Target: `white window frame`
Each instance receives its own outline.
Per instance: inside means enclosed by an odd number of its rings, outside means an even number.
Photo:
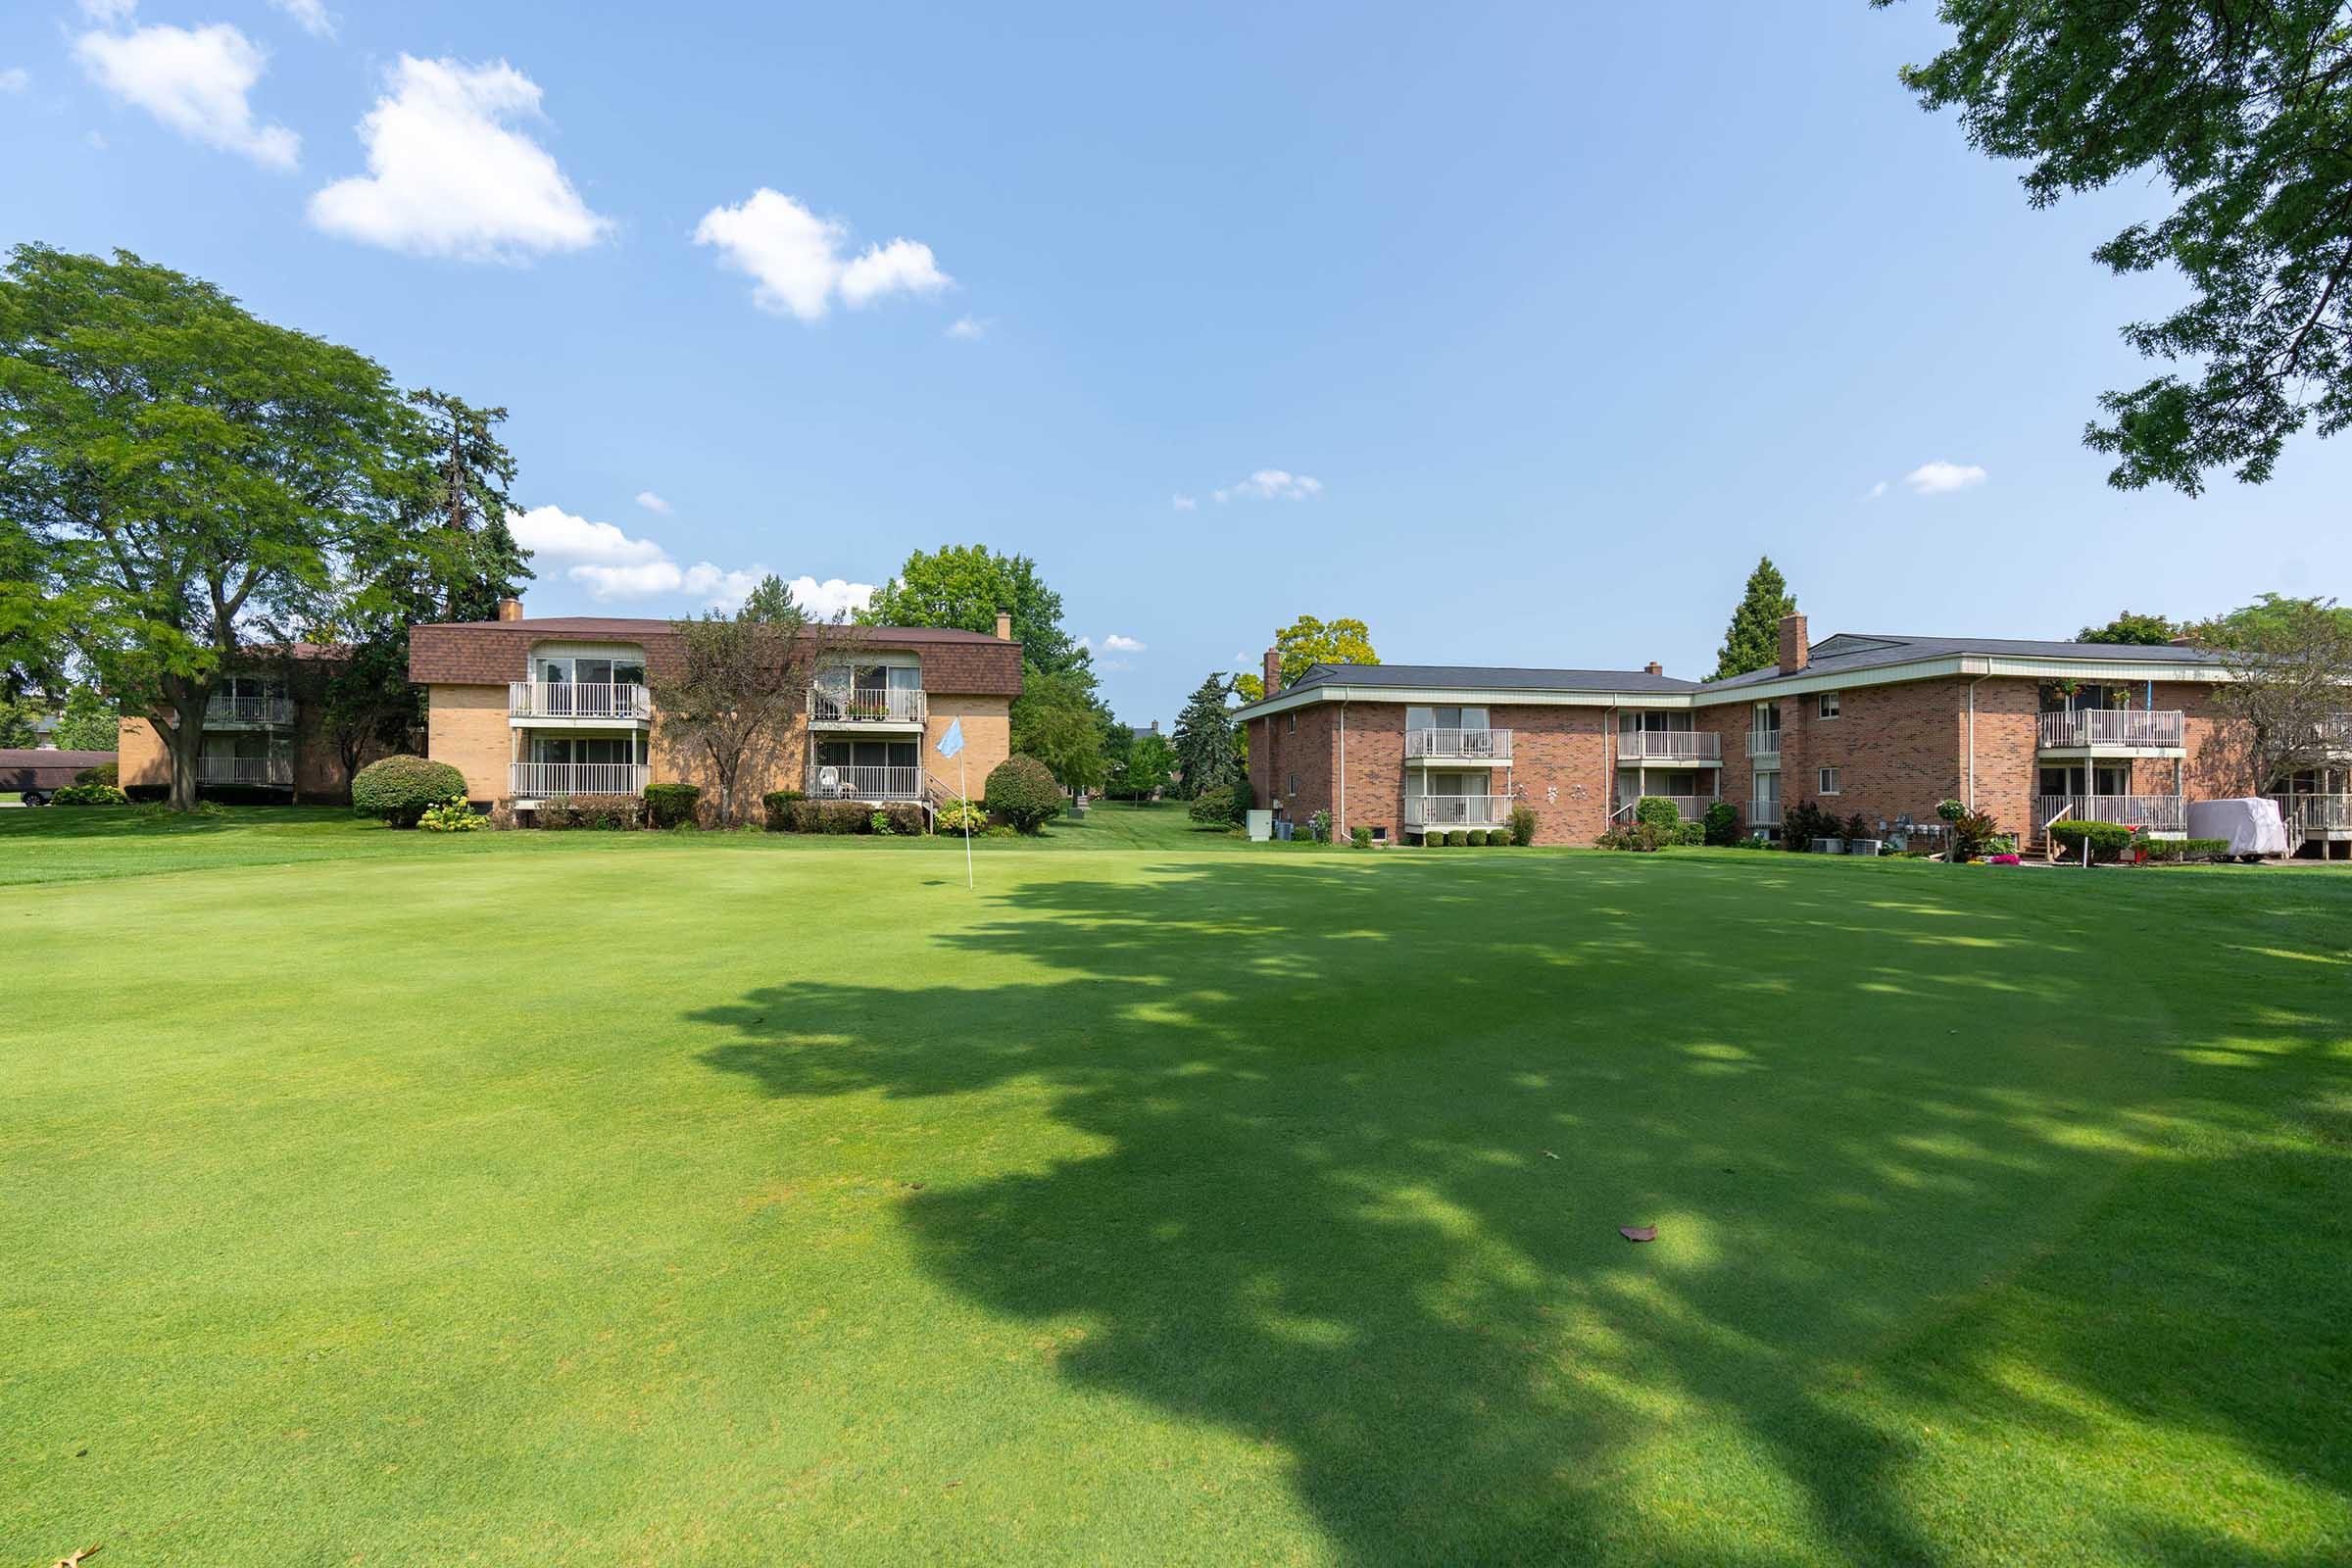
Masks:
[[[1818,769],[1817,776],[1817,795],[1833,796],[1841,794],[1842,770],[1841,766],[1825,766]]]
[[[1820,692],[1817,710],[1818,716],[1824,719],[1838,719],[1841,714],[1841,693],[1837,690]]]

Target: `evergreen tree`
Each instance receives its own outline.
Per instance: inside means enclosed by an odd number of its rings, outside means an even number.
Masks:
[[[1177,720],[1174,738],[1175,760],[1182,773],[1181,792],[1187,798],[1197,797],[1201,791],[1234,782],[1241,774],[1229,703],[1231,684],[1226,675],[1212,674],[1192,694]]]
[[[1768,557],[1763,557],[1747,579],[1743,595],[1731,617],[1712,679],[1723,679],[1775,665],[1779,657],[1779,622],[1796,610],[1796,601],[1787,590],[1786,581]]]

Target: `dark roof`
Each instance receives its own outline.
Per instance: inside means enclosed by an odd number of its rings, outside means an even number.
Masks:
[[[2138,663],[2174,663],[2190,666],[2220,664],[2224,658],[2213,650],[2170,645],[2149,646],[2015,639],[1839,633],[1809,646],[1807,666],[1793,678],[1863,670],[1927,660],[1968,655],[2027,659],[2106,661]],[[1709,690],[1759,684],[1785,678],[1776,665],[1707,684]]]
[[[656,671],[672,668],[680,655],[675,622],[668,619],[577,616],[418,624],[411,628],[410,679],[421,684],[492,684],[528,677],[531,646],[551,638],[625,642],[641,645]],[[956,628],[848,626],[816,628],[821,635],[836,635],[855,645],[879,649],[902,648],[926,649],[924,683],[927,690],[947,694],[1018,696],[1021,689],[1021,644]]]
[[[1393,664],[1316,664],[1276,693],[1277,697],[1316,686],[1358,683],[1402,688],[1484,690],[1636,692],[1675,694],[1698,690],[1699,683],[1641,670],[1557,669],[1517,667]]]

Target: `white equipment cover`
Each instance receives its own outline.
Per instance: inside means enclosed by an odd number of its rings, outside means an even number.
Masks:
[[[2288,849],[2287,836],[2277,802],[2262,798],[2243,798],[2189,803],[2186,808],[2187,837],[2228,840],[2228,853],[2233,856],[2284,856]]]
[[[1267,842],[1273,838],[1273,813],[1271,809],[1249,809],[1246,814],[1247,839],[1250,842]]]

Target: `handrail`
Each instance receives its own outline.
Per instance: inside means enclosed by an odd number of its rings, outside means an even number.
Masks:
[[[1509,760],[1512,755],[1513,732],[1507,729],[1454,727],[1426,727],[1405,730],[1405,757],[1409,758],[1455,758],[1481,760]]]
[[[648,764],[609,762],[515,762],[510,764],[510,789],[514,796],[530,798],[575,795],[642,795],[650,772]]]
[[[814,799],[860,801],[912,801],[922,799],[923,769],[919,766],[868,766],[811,763],[808,776],[808,793]]]
[[[1721,756],[1721,735],[1713,731],[1620,729],[1618,755],[1625,760],[1719,760]]]
[[[810,722],[922,722],[927,714],[926,693],[920,688],[841,687],[818,684],[808,688],[808,714]]]
[[[293,723],[293,703],[288,697],[250,697],[217,692],[206,701],[205,716],[208,723],[258,723],[283,725]]]
[[[638,683],[609,683],[510,681],[510,716],[636,719],[651,719],[652,702],[648,688]]]
[[[2100,747],[2178,747],[2183,744],[2183,710],[2089,710],[2041,713],[2038,722],[2038,738],[2041,749],[2084,749]]]
[[[292,759],[284,757],[251,758],[208,756],[197,759],[197,778],[199,783],[261,787],[289,787],[293,780]]]
[[[1404,800],[1404,822],[1407,827],[1440,826],[1487,826],[1506,823],[1517,799],[1512,795],[1482,794],[1478,795],[1407,795]]]

